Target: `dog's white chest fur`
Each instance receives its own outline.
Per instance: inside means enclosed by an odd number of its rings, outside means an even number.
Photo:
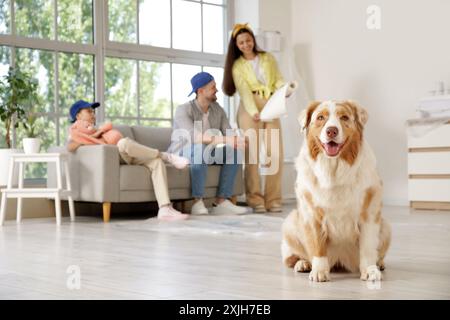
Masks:
[[[353,165],[350,165],[341,159],[337,158],[331,159],[322,154],[314,161],[309,155],[307,146],[304,144],[296,161],[297,175],[296,187],[297,197],[301,198],[303,192],[308,192],[312,195],[315,206],[323,209],[324,215],[322,224],[326,227],[330,241],[354,241],[358,233],[358,220],[360,215],[366,189],[375,183],[378,178],[375,169],[375,158],[370,148],[367,143],[363,143],[358,157]],[[313,219],[309,206],[305,206],[299,211],[303,213],[305,220]]]

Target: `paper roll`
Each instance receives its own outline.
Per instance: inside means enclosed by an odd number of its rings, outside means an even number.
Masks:
[[[278,118],[283,115],[287,113],[286,106],[286,96],[288,88],[290,84],[288,83],[282,87],[275,92],[268,101],[260,114],[261,121],[271,121]]]
[[[286,97],[290,97],[294,91],[298,88],[298,82],[296,81],[292,81],[291,83],[290,81],[288,88],[287,87]]]

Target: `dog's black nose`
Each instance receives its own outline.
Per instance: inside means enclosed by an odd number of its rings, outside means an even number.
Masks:
[[[327,137],[331,139],[335,138],[338,134],[338,128],[336,127],[328,127],[326,130]]]

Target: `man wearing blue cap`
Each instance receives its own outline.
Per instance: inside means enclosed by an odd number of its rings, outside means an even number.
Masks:
[[[142,165],[148,168],[151,172],[151,177],[154,187],[155,196],[159,206],[158,219],[169,221],[185,220],[189,216],[182,213],[173,208],[169,196],[166,169],[163,160],[172,164],[177,168],[181,169],[187,166],[188,161],[184,158],[154,149],[140,144],[133,140],[118,133],[119,138],[110,144],[117,145],[121,160],[125,163],[135,165]],[[95,128],[96,121],[95,114],[95,109],[101,105],[97,102],[91,103],[83,100],[79,100],[72,105],[70,109],[70,122],[74,123],[70,131],[69,140],[67,144],[68,151],[74,152],[81,146],[87,144],[97,144],[104,143],[100,140],[105,133],[102,129],[91,129],[89,134],[79,137],[71,134],[76,131],[76,122],[82,122],[86,124],[91,128]]]
[[[228,198],[232,198],[235,178],[241,162],[242,153],[240,149],[245,149],[245,140],[234,135],[224,110],[217,102],[217,91],[216,84],[212,75],[206,72],[200,72],[191,79],[192,90],[189,96],[196,92],[196,98],[178,107],[174,118],[174,130],[168,152],[180,154],[190,159],[191,191],[195,201],[190,214],[209,214],[208,210],[205,206],[203,201],[208,164],[217,164],[221,165],[219,184],[213,209],[213,214],[242,214],[247,212],[247,208],[234,205]],[[188,133],[187,138],[180,131]]]

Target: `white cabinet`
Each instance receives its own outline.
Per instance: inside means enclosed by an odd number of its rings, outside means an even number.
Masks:
[[[434,129],[419,137],[408,136],[408,173],[409,177],[408,190],[410,206],[417,209],[439,209],[450,210],[450,120],[444,124]],[[421,122],[417,119],[417,126]]]

